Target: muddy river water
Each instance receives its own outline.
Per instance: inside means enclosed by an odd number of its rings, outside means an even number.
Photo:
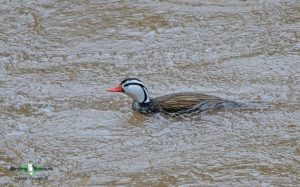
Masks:
[[[50,0],[33,1],[1,0],[0,15],[0,185],[29,186],[33,185],[54,186],[229,186],[300,186],[300,0],[218,0],[196,1],[191,0],[81,1]],[[117,85],[124,77],[137,77],[145,82],[152,97],[183,91],[201,92],[240,102],[270,102],[274,106],[265,110],[233,111],[219,111],[203,113],[192,117],[172,118],[159,115],[145,116],[131,111],[131,100],[126,95],[106,92],[106,88]],[[37,172],[29,178],[26,172],[10,170],[11,166],[18,167],[29,162],[53,169]]]

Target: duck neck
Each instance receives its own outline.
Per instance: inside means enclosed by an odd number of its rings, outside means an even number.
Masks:
[[[136,101],[133,102],[132,107],[133,110],[141,113],[146,114],[153,113],[153,105],[151,100],[149,98],[149,102],[144,102],[140,103]]]
[[[140,107],[149,107],[151,103],[150,99],[148,102],[146,102],[138,103]]]

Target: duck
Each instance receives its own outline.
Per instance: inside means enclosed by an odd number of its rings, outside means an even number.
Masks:
[[[203,93],[186,92],[169,94],[154,98],[151,98],[145,84],[141,80],[137,78],[126,78],[119,84],[115,87],[107,89],[108,92],[117,92],[124,93],[133,99],[132,106],[133,111],[136,111],[143,114],[148,114],[159,113],[168,114],[176,116],[183,114],[194,113],[199,113],[205,111],[221,109],[245,108],[245,104],[243,103],[232,101],[215,96],[211,95],[201,94]]]

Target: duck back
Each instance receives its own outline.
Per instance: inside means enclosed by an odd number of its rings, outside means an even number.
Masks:
[[[176,113],[183,114],[181,113],[199,112],[206,111],[204,110],[235,108],[241,106],[242,104],[235,102],[219,98],[219,97],[208,95],[198,93],[184,92],[186,93],[181,93],[171,94],[155,98],[153,102],[155,106],[160,112],[167,113]]]

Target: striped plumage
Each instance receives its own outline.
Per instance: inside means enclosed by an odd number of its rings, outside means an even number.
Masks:
[[[199,112],[212,109],[230,108],[235,107],[240,105],[241,104],[231,101],[225,100],[215,96],[207,95],[199,93],[196,93],[187,92],[183,93],[179,93],[171,94],[155,98],[153,101],[156,105],[159,110],[162,111],[169,113],[182,113]]]
[[[182,93],[178,93],[166,95],[152,99],[149,96],[147,89],[142,81],[138,79],[134,78],[129,78],[122,81],[121,84],[114,88],[107,90],[113,92],[123,92],[129,96],[133,98],[133,102],[132,106],[133,110],[145,114],[161,112],[167,114],[181,114],[195,112],[200,112],[208,110],[219,109],[228,109],[242,107],[243,104],[232,101],[227,100],[214,96],[197,93],[186,92]]]

